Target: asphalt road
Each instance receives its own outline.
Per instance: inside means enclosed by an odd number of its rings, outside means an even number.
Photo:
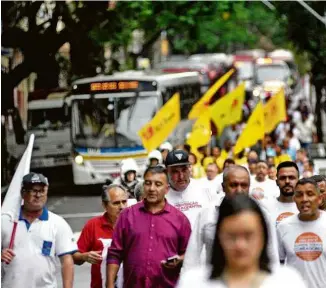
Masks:
[[[49,192],[48,207],[49,210],[65,218],[65,219],[71,227],[76,237],[77,237],[87,221],[94,216],[102,214],[103,211],[101,205],[100,193],[101,193],[100,187],[90,188],[86,190],[89,192],[82,191],[71,185],[64,186],[55,184]],[[75,266],[74,287],[83,288],[90,288],[90,264],[85,263],[81,266]],[[58,263],[57,275],[58,287],[61,288],[62,286],[60,263]]]

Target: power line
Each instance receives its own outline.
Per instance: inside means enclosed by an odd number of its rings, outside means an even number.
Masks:
[[[266,0],[260,0],[271,10],[275,10],[275,6],[273,4]]]
[[[300,4],[306,9],[314,16],[324,24],[326,25],[326,17],[324,17],[320,15],[307,4],[302,0],[295,0]]]

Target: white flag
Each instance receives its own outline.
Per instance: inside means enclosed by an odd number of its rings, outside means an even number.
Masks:
[[[14,222],[17,222],[18,220],[21,207],[22,198],[21,197],[21,190],[22,180],[25,175],[29,173],[34,140],[34,133],[30,137],[28,145],[21,159],[13,177],[8,189],[7,193],[1,208],[1,214],[10,214],[11,217],[13,217]]]

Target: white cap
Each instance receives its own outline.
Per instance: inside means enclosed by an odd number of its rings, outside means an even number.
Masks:
[[[161,144],[159,148],[161,152],[163,150],[168,150],[170,153],[173,149],[173,147],[169,142],[165,142]]]

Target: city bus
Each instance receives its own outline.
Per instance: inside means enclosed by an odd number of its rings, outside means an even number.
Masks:
[[[66,98],[68,91],[64,92],[54,92],[47,95],[45,99],[29,99],[28,105],[27,124],[27,134],[26,140],[28,141],[30,135],[34,134],[35,138],[31,162],[31,169],[36,170],[48,170],[52,168],[56,169],[64,166],[70,169],[71,165],[71,154],[70,131],[70,108]]]
[[[88,185],[109,182],[120,175],[120,164],[121,160],[129,157],[134,158],[142,172],[146,163],[147,154],[152,151],[146,151],[137,132],[148,122],[153,118],[155,114],[176,92],[180,93],[180,105],[181,121],[168,140],[174,145],[183,144],[187,133],[191,131],[193,121],[187,120],[187,116],[192,106],[200,97],[200,81],[198,72],[190,72],[170,74],[164,74],[157,72],[125,72],[107,76],[99,76],[78,80],[73,83],[70,97],[71,105],[71,138],[73,154],[73,180],[75,185]]]

